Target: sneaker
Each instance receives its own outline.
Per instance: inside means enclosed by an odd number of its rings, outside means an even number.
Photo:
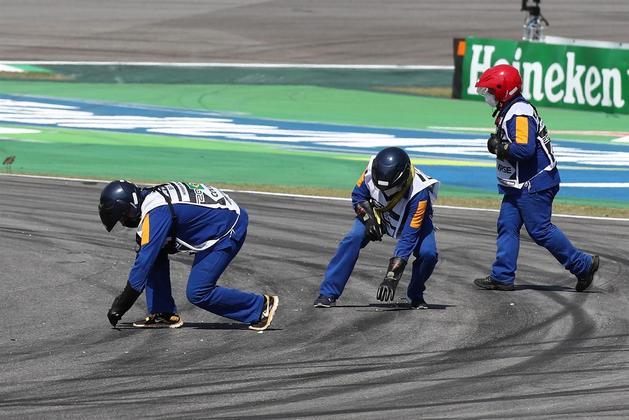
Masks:
[[[582,277],[578,279],[575,289],[579,292],[584,291],[589,288],[593,280],[595,274],[599,268],[600,259],[598,255],[594,255],[592,258],[592,263],[590,268],[586,274]]]
[[[314,302],[314,307],[317,308],[328,308],[335,305],[336,301],[336,298],[328,296],[320,295],[319,295],[317,299]]]
[[[478,278],[474,280],[474,284],[481,288],[489,290],[514,291],[516,287],[512,284],[501,283],[495,280],[489,276],[483,278]]]
[[[430,308],[423,298],[420,298],[416,300],[412,300],[410,304],[410,308],[412,309],[425,310]]]
[[[162,313],[154,313],[156,314],[151,314],[144,318],[133,323],[133,326],[140,328],[178,328],[183,325],[183,321],[178,314]]]
[[[279,304],[279,300],[278,296],[274,296],[264,295],[264,308],[261,314],[260,320],[256,323],[250,325],[249,329],[258,331],[262,331],[267,329],[270,325]]]

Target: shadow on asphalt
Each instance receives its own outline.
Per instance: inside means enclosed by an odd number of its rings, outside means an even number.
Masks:
[[[193,322],[185,322],[182,326],[176,329],[184,328],[207,330],[249,330],[248,325],[240,323],[215,323]],[[120,323],[113,329],[124,330],[138,330],[167,329],[166,327],[144,328],[134,327],[132,323]],[[264,331],[270,331],[281,330],[281,328],[269,328]]]
[[[370,303],[372,304],[358,305],[335,305],[329,309],[338,308],[367,308],[380,309],[388,311],[419,310],[417,309],[412,309],[408,304],[404,303],[399,304],[393,303]],[[444,310],[449,307],[454,307],[457,305],[435,304],[428,304],[428,310]]]
[[[522,284],[514,286],[516,291],[521,290],[551,291],[569,292],[576,293],[600,293],[599,291],[593,290],[588,290],[581,292],[577,292],[574,287],[555,285],[549,285],[527,284]]]

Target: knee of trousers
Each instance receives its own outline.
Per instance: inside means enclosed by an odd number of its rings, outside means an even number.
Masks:
[[[216,288],[217,287],[213,286],[208,289],[193,288],[188,286],[186,290],[186,296],[190,303],[198,306],[200,304],[209,300],[210,300],[211,296]]]
[[[434,251],[429,251],[425,252],[419,253],[417,261],[421,262],[423,264],[429,264],[433,266],[438,262],[438,252]]]
[[[347,234],[342,240],[341,242],[346,244],[351,243],[363,243],[361,242],[365,239],[366,233],[366,227],[365,229],[363,225],[363,229],[353,229],[349,232]]]
[[[548,224],[533,226],[532,228],[527,227],[527,231],[529,235],[534,241],[537,245],[541,245],[545,243],[551,236],[555,226],[549,223]]]
[[[512,220],[508,219],[504,219],[498,218],[497,225],[497,229],[499,233],[504,233],[509,234],[515,236],[519,236],[519,233],[521,226]]]

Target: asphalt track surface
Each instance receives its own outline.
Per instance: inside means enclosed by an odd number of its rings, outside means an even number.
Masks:
[[[271,1],[249,0],[138,0],[119,2],[96,0],[57,0],[51,4],[35,0],[0,0],[0,60],[144,61],[345,64],[417,64],[452,65],[452,38],[472,35],[480,37],[516,39],[521,37],[525,12],[520,12],[521,0],[358,0],[279,0]],[[542,0],[542,13],[550,22],[548,35],[629,43],[629,3],[625,0]]]
[[[122,290],[133,259],[133,231],[118,227],[109,235],[101,224],[96,209],[102,183],[0,176],[1,279],[0,417],[27,418],[331,418],[574,418],[627,417],[629,413],[629,297],[628,222],[555,217],[555,221],[582,249],[602,255],[601,272],[590,292],[576,293],[574,279],[544,250],[523,235],[516,292],[476,290],[470,280],[486,274],[495,252],[495,212],[436,208],[440,261],[425,293],[430,310],[409,310],[402,301],[381,305],[374,296],[393,247],[392,239],[366,247],[336,308],[316,309],[312,307],[324,269],[353,217],[349,202],[231,193],[250,214],[251,221],[246,244],[220,280],[221,285],[280,295],[281,304],[271,330],[256,334],[240,324],[196,308],[185,300],[185,284],[192,258],[184,255],[171,258],[173,293],[186,324],[178,330],[147,330],[134,328],[128,323],[145,315],[143,296],[124,318],[120,329],[111,329],[105,314],[114,297]],[[403,296],[408,279],[408,271],[399,286],[398,296]]]

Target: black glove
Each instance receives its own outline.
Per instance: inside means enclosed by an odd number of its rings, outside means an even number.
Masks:
[[[487,148],[490,153],[495,155],[496,154],[496,150],[500,142],[500,141],[499,137],[495,134],[492,133],[489,138],[487,142]]]
[[[395,295],[395,291],[407,263],[408,262],[399,257],[394,257],[390,259],[386,275],[378,288],[376,298],[380,301],[393,301]]]
[[[509,143],[505,141],[501,141],[499,137],[495,134],[491,134],[487,142],[487,148],[489,152],[495,155],[502,160],[508,158],[508,153]]]
[[[381,241],[383,235],[382,228],[378,222],[375,216],[373,209],[371,205],[368,201],[364,201],[357,204],[354,209],[357,215],[366,228],[366,234],[368,239],[372,241]]]
[[[117,323],[122,317],[132,306],[140,295],[141,293],[132,288],[128,282],[125,288],[120,295],[115,298],[113,303],[107,314],[110,324],[115,327]]]
[[[496,149],[496,154],[498,159],[504,160],[508,159],[509,155],[508,150],[509,152],[509,143],[507,142],[503,142],[499,143]]]

